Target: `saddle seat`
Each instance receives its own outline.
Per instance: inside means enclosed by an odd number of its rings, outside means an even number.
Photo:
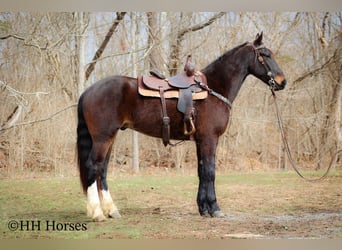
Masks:
[[[179,74],[170,78],[165,80],[168,81],[169,85],[173,87],[181,89],[185,89],[190,87],[196,84],[194,80],[195,80],[195,76],[187,76],[185,72],[183,72]]]
[[[208,96],[208,92],[200,87],[198,83],[200,82],[206,84],[206,77],[200,72],[195,72],[192,64],[189,63],[189,55],[186,64],[184,68],[184,72],[170,78],[166,78],[157,71],[150,71],[151,76],[138,76],[138,91],[140,95],[148,97],[157,97],[161,99],[163,118],[162,116],[163,123],[162,138],[165,146],[170,144],[170,128],[169,124],[170,120],[168,116],[167,116],[165,99],[174,98],[178,98],[177,107],[178,111],[184,114],[184,134],[191,137],[196,131],[193,121],[194,119],[194,115],[193,100],[197,100],[204,99]]]

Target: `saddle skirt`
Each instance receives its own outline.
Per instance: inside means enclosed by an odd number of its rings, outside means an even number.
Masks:
[[[148,97],[154,97],[161,98],[160,93],[161,88],[164,93],[164,98],[168,99],[171,98],[180,98],[180,89],[190,89],[192,93],[192,100],[197,100],[206,99],[208,95],[208,91],[204,90],[197,85],[196,80],[201,82],[206,83],[205,76],[199,72],[192,76],[188,77],[184,71],[182,73],[170,78],[161,79],[154,76],[146,76],[138,77],[138,93],[143,96]]]

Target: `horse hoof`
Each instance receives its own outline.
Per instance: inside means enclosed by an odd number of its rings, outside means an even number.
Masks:
[[[121,215],[118,210],[114,211],[113,213],[109,214],[109,217],[112,218],[121,218]]]
[[[93,218],[94,223],[95,222],[102,222],[106,220],[106,217],[103,215],[99,215]]]
[[[210,217],[210,215],[208,211],[203,211],[205,212],[201,212],[200,215],[203,217]]]
[[[223,212],[219,210],[216,211],[211,214],[211,216],[217,218],[221,218],[225,216]]]

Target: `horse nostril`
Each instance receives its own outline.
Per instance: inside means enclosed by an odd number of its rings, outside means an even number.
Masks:
[[[283,90],[285,87],[287,83],[287,82],[285,79],[281,81],[281,83],[276,85],[276,89],[274,90]]]
[[[286,84],[286,80],[284,76],[280,74],[277,74],[274,78],[274,79],[278,85],[280,85],[285,86]]]
[[[288,80],[284,79],[281,84],[284,88],[285,87],[287,83],[287,81]]]

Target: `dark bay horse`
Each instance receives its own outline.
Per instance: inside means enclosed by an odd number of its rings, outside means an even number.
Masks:
[[[94,221],[102,221],[109,217],[120,217],[120,213],[114,203],[109,191],[106,179],[107,167],[111,152],[114,139],[119,129],[123,130],[129,128],[150,136],[162,138],[162,110],[159,98],[152,98],[140,96],[137,90],[137,79],[125,76],[112,76],[101,80],[92,85],[80,96],[78,107],[77,148],[80,177],[84,192],[87,194],[87,208],[88,214]],[[219,137],[225,132],[229,119],[231,104],[237,96],[239,90],[247,76],[251,74],[276,90],[280,90],[285,87],[286,81],[283,73],[277,64],[271,51],[263,45],[263,38],[262,33],[252,42],[247,42],[228,51],[200,71],[207,77],[208,87],[213,91],[206,99],[194,102],[196,131],[193,136],[197,151],[199,184],[197,198],[197,202],[200,215],[205,216],[221,217],[223,215],[217,203],[215,191],[215,155]],[[185,136],[183,132],[183,115],[176,109],[177,101],[173,99],[166,99],[166,105],[170,120],[170,138],[177,140],[190,140],[189,136]]]

